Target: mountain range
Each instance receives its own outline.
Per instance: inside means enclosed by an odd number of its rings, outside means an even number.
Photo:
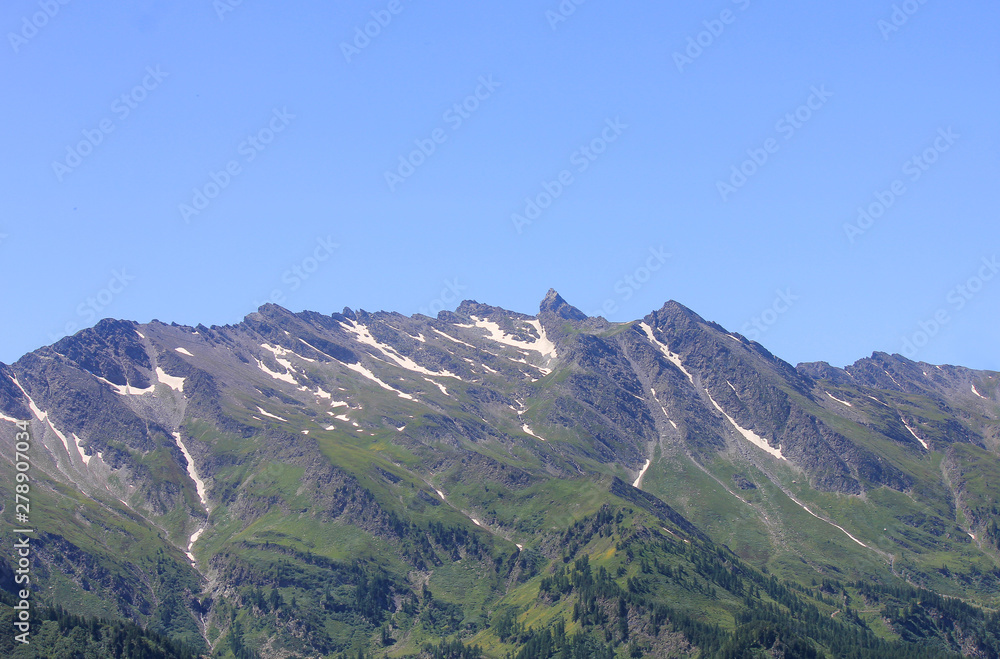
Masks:
[[[386,657],[547,659],[551,657],[1000,657],[1000,406],[1000,372],[925,363],[878,352],[841,369],[822,362],[793,365],[674,301],[634,322],[616,323],[584,314],[550,289],[534,317],[468,300],[433,317],[385,312],[295,313],[268,303],[235,325],[205,327],[109,319],[0,367],[0,501],[5,538],[21,538],[15,508],[24,432],[30,437],[31,644],[0,638],[0,652],[9,657]],[[18,618],[18,555],[8,550],[0,563],[0,616],[9,630]]]

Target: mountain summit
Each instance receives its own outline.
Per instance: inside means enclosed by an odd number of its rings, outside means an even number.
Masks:
[[[540,304],[539,310],[541,314],[547,313],[552,313],[561,318],[568,320],[586,320],[588,316],[578,309],[568,304],[555,290],[550,288],[545,297]]]
[[[990,485],[1000,479],[1000,373],[921,363],[878,352],[841,370],[824,363],[793,365],[673,301],[633,322],[611,323],[586,316],[550,289],[534,317],[469,300],[435,318],[386,312],[295,313],[269,303],[236,324],[210,327],[108,320],[0,367],[0,438],[4,451],[3,501],[12,507],[28,433],[34,598],[89,618],[75,633],[99,657],[111,646],[121,620],[138,624],[150,656],[276,657],[409,656],[441,657],[664,656],[739,656],[743,650],[777,656],[996,656],[1000,494]],[[16,562],[0,561],[0,614],[14,620]],[[76,625],[52,609],[51,625]],[[0,521],[13,534],[13,515]]]

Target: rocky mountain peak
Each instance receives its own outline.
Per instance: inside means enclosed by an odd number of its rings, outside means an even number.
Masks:
[[[541,314],[548,313],[552,313],[567,320],[585,320],[589,317],[577,308],[567,303],[554,289],[550,288],[546,295],[540,303],[539,310]]]

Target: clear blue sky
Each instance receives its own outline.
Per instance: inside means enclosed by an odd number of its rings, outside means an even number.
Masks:
[[[1000,6],[991,1],[906,3],[887,0],[808,3],[717,0],[695,3],[564,1],[511,2],[427,3],[412,0],[283,4],[258,0],[99,3],[11,0],[0,9],[3,149],[0,248],[4,316],[0,360],[7,362],[104,317],[211,325],[237,322],[272,295],[291,310],[339,311],[344,306],[411,313],[453,309],[463,297],[533,314],[549,286],[582,310],[618,321],[638,318],[672,298],[732,330],[741,331],[790,362],[820,360],[843,366],[876,350],[902,353],[911,339],[910,357],[1000,370],[1000,278],[982,260],[1000,256],[997,219],[1000,172]],[[860,206],[879,216],[858,224]]]

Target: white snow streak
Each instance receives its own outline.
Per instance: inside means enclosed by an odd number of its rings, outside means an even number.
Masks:
[[[988,398],[979,393],[977,389],[975,387],[973,383],[971,386],[971,391],[977,396],[984,399]]]
[[[882,369],[898,387],[899,386],[902,388],[898,381],[895,380],[891,373],[889,373],[886,369]]]
[[[89,463],[93,456],[85,456],[82,445],[82,441],[75,433],[71,433],[73,437],[79,454],[84,464],[89,466]]]
[[[367,327],[352,320],[349,325],[341,323],[346,329],[357,337],[358,342],[376,348],[395,362],[399,366],[408,370],[424,375],[451,377],[459,379],[457,375],[448,371],[432,371],[418,364],[410,358],[400,354],[391,346],[381,343],[373,337]]]
[[[258,411],[265,416],[281,421],[288,422],[288,420],[276,415],[269,413],[259,406],[257,406]]]
[[[651,459],[647,459],[645,464],[640,471],[637,477],[633,483],[633,487],[639,488],[641,483],[642,478],[648,469],[651,464]]]
[[[656,339],[650,326],[644,322],[640,322],[640,326],[644,331],[651,342],[658,347],[663,355],[683,372],[693,384],[693,376],[685,368],[679,355],[671,352],[667,346]]]
[[[176,350],[175,351],[182,354],[193,357],[195,356],[183,347],[179,347],[174,349]]]
[[[195,484],[198,496],[203,506],[207,509],[207,500],[205,484],[199,476],[195,467],[193,458],[183,441],[179,432],[174,432],[173,435],[177,444],[185,458],[187,463],[187,472],[189,476]]]
[[[667,419],[672,425],[676,429],[678,428],[677,424],[671,419],[669,414],[664,406],[660,402],[660,407]],[[659,403],[658,399],[656,398],[656,394],[655,389],[651,388],[651,392],[654,399]]]
[[[853,407],[853,406],[850,402],[837,398],[831,394],[827,391],[824,392],[829,396],[829,397],[835,401],[843,404],[849,407]]]
[[[792,496],[788,495],[790,499],[812,516],[823,521],[840,530],[856,543],[863,547],[868,548],[868,546],[848,532],[842,527],[832,522],[821,517],[812,511],[802,503]]]
[[[468,343],[455,338],[435,328],[431,328],[432,331],[453,342],[461,344],[476,350],[475,346]],[[465,327],[464,325],[459,327]],[[469,327],[474,327],[470,325]]]
[[[542,441],[546,441],[545,439],[535,434],[527,424],[523,424],[522,427],[523,432],[532,436]]]
[[[286,367],[286,369],[295,370],[287,360],[277,359],[288,355],[292,355],[308,362],[315,362],[314,359],[304,357],[292,351],[280,346],[274,346],[264,343],[266,344],[261,344],[261,347],[268,350],[273,353],[278,363]]]
[[[369,370],[359,364],[350,364],[346,366],[351,370],[352,370],[373,381],[383,388],[394,392],[400,397],[405,399],[414,400],[413,396],[400,391],[392,387],[381,380],[377,377]]]
[[[736,423],[734,419],[727,414],[706,389],[705,391],[711,402],[749,442],[780,459],[785,460],[779,448],[774,448],[769,445],[766,440],[750,430],[743,428]]]
[[[906,421],[901,418],[902,423],[914,438],[923,446],[925,450],[930,450],[928,444],[915,433],[914,429],[909,426]]]
[[[449,395],[447,390],[445,386],[429,378],[424,378],[426,381],[431,383],[438,387],[445,396]]]
[[[259,368],[274,379],[284,381],[297,386],[297,383],[293,377],[288,373],[278,373],[269,369],[261,360],[254,358]]]
[[[68,440],[64,434],[59,431],[48,417],[48,413],[41,410],[34,402],[17,380],[18,379],[11,377],[14,384],[18,387],[28,400],[30,409],[40,421],[45,421],[53,431],[61,440],[64,445],[67,454],[71,453],[70,452]]]

